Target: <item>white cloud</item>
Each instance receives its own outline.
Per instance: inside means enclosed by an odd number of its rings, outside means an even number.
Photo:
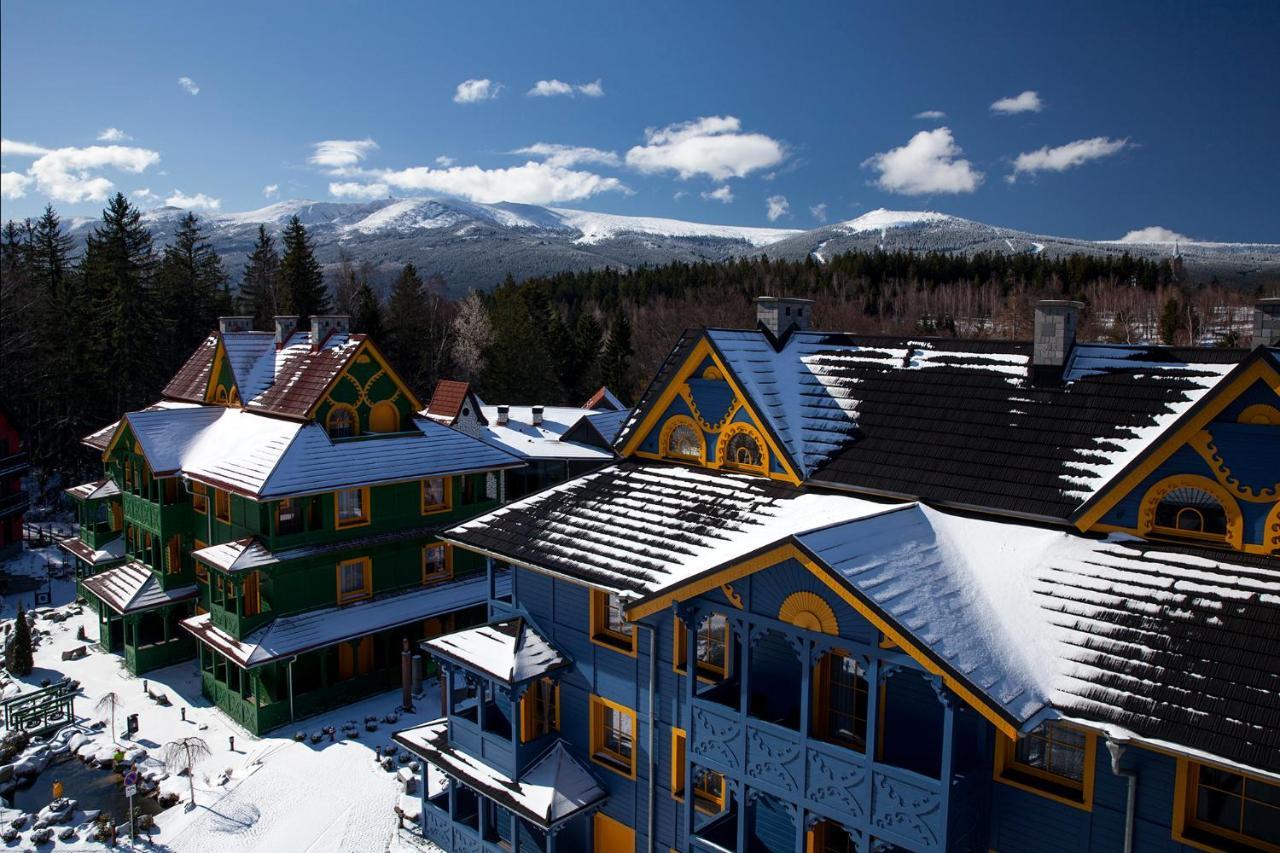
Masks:
[[[33,179],[19,172],[2,172],[0,176],[0,197],[8,199],[16,199],[24,197],[27,189],[31,184]]]
[[[274,183],[264,186],[263,191],[263,195],[267,198],[273,198],[279,196],[279,185]]]
[[[571,84],[555,79],[549,80],[540,80],[527,92],[527,96],[540,97],[572,96],[576,93],[580,93],[589,97],[602,97],[604,93],[601,80],[583,84]]]
[[[712,191],[704,191],[700,193],[701,197],[705,200],[712,200],[727,204],[733,202],[735,197],[729,185],[725,184]]]
[[[1144,228],[1130,231],[1117,241],[1121,243],[1163,243],[1192,241],[1192,238],[1161,226],[1151,226]]]
[[[1090,139],[1077,140],[1060,146],[1052,147],[1045,146],[1035,151],[1020,153],[1015,160],[1013,173],[1005,178],[1011,183],[1015,181],[1018,175],[1026,174],[1031,175],[1041,171],[1052,171],[1059,172],[1117,153],[1129,145],[1128,139],[1112,139],[1105,137],[1095,137]]]
[[[596,164],[610,166],[619,166],[621,161],[616,153],[591,147],[546,143],[536,143],[509,153],[542,158],[546,164],[568,168],[580,164]]]
[[[193,79],[187,76],[183,76],[178,79],[178,85],[192,96],[198,95],[200,89]]]
[[[7,178],[6,193],[25,193],[33,181],[37,189],[53,200],[69,203],[104,200],[115,184],[95,172],[107,168],[138,174],[160,160],[159,153],[146,149],[115,145],[49,149],[28,143],[4,139],[0,141],[0,156],[20,157],[27,156],[36,158],[25,174],[18,178]]]
[[[880,174],[875,184],[885,191],[910,195],[937,193],[972,193],[982,182],[985,175],[973,168],[968,160],[958,159],[963,152],[956,144],[949,128],[943,127],[930,131],[922,131],[914,135],[906,145],[875,155],[863,162],[862,166],[874,168]]]
[[[509,202],[539,204],[578,200],[609,191],[631,192],[620,180],[581,170],[574,170],[548,163],[532,161],[510,168],[485,169],[475,166],[457,166],[441,169],[420,166],[397,170],[379,170],[370,173],[378,182],[403,191],[430,191],[460,196],[481,203]]]
[[[820,223],[825,223],[827,220],[827,209],[828,205],[825,203],[820,203],[810,207],[809,210],[813,218]]]
[[[915,114],[913,118],[921,120],[940,120],[946,118],[946,113],[939,110],[927,110]]]
[[[390,194],[390,188],[384,183],[363,184],[356,182],[330,182],[329,187],[330,193],[336,197],[369,200],[387,198]]]
[[[754,171],[776,165],[786,157],[782,143],[761,133],[740,133],[741,124],[738,118],[731,116],[712,116],[656,129],[651,127],[645,131],[646,145],[632,147],[626,154],[626,164],[644,173],[675,171],[682,180],[701,174],[716,180],[745,176]]]
[[[312,144],[313,152],[307,160],[312,165],[332,170],[340,171],[353,167],[366,158],[371,151],[378,149],[377,143],[371,137],[360,140],[327,140]]]
[[[130,196],[142,202],[149,203],[158,201],[159,197],[148,188],[141,188],[131,192]]]
[[[203,193],[197,193],[193,195],[186,195],[181,190],[175,189],[172,195],[165,199],[166,205],[192,210],[214,211],[220,209],[220,199],[211,197]]]
[[[1026,112],[1040,112],[1043,108],[1043,104],[1037,92],[1028,89],[1016,96],[1002,98],[991,104],[990,109],[997,114],[1008,115]]]
[[[453,101],[460,104],[471,103],[492,99],[498,95],[502,88],[501,84],[497,84],[486,78],[481,79],[468,79],[457,86]]]
[[[436,164],[444,167],[448,167],[454,164],[457,160],[448,156],[442,155],[435,158]]]
[[[98,141],[111,142],[119,142],[128,141],[133,138],[121,130],[114,127],[109,127],[100,132],[96,137]]]
[[[688,192],[683,190],[679,190],[673,194],[673,200],[678,201],[682,200],[684,198],[689,196]]]
[[[785,196],[779,195],[770,196],[766,201],[767,205],[767,217],[770,222],[774,222],[789,212],[789,203]]]

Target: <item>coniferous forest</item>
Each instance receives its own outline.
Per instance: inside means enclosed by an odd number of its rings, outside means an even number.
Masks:
[[[1071,298],[1085,301],[1084,339],[1247,345],[1249,307],[1258,295],[1217,285],[1188,286],[1177,260],[1156,262],[1133,257],[850,253],[829,259],[779,262],[762,256],[721,263],[676,264],[630,270],[608,269],[504,282],[491,292],[450,301],[442,277],[407,264],[383,293],[374,270],[343,257],[326,271],[317,261],[304,226],[294,217],[277,236],[262,227],[242,266],[238,292],[194,215],[187,215],[170,245],[156,246],[136,207],[119,194],[111,199],[82,249],[76,251],[52,206],[38,220],[6,223],[0,241],[0,397],[25,427],[34,462],[48,487],[96,471],[96,460],[78,444],[81,437],[157,400],[165,382],[226,313],[252,315],[257,329],[270,330],[274,314],[351,314],[353,331],[368,333],[425,403],[439,378],[465,379],[489,402],[579,404],[603,383],[631,402],[685,328],[704,326],[753,327],[753,296],[765,294],[812,297],[816,327],[865,334],[1030,338],[1033,303],[1041,298]]]

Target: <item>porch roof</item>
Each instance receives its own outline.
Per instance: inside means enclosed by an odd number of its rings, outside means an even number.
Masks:
[[[485,602],[488,598],[487,577],[480,576],[457,581],[391,594],[339,607],[330,607],[277,618],[238,641],[213,625],[210,613],[201,614],[183,621],[182,626],[202,641],[244,668],[250,668],[387,629],[415,622]],[[508,577],[498,581],[509,585]]]
[[[193,585],[167,590],[162,588],[152,571],[141,562],[131,561],[124,565],[106,570],[83,581],[85,587],[115,611],[123,615],[149,610],[189,600],[198,597],[198,588]]]
[[[545,830],[603,803],[608,794],[588,767],[571,755],[562,740],[558,740],[517,779],[512,779],[449,744],[447,719],[440,719],[394,733],[393,740],[483,795]]]
[[[511,685],[539,677],[554,669],[566,666],[571,662],[553,643],[538,631],[525,618],[515,618],[463,630],[424,641],[422,645],[426,650]]]
[[[436,536],[438,528],[432,524],[407,529],[390,531],[357,538],[299,546],[272,551],[255,536],[209,546],[193,552],[193,557],[217,569],[233,573],[252,570],[295,560],[368,548],[411,539],[429,540]]]
[[[121,495],[121,491],[117,484],[110,478],[101,480],[89,482],[68,488],[63,491],[72,498],[80,501],[91,500],[98,500]]]
[[[82,561],[91,565],[98,565],[115,562],[123,559],[125,552],[124,536],[121,535],[105,544],[102,548],[96,550],[82,540],[75,537],[60,541],[58,546]]]

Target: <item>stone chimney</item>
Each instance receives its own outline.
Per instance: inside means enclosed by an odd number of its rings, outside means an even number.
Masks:
[[[782,339],[793,327],[800,332],[809,328],[813,300],[788,297],[761,296],[756,298],[757,316],[758,323],[770,331],[775,339]]]
[[[504,426],[508,423],[509,417],[509,405],[497,405],[497,411],[496,424],[500,426]]]
[[[277,348],[283,347],[288,340],[297,330],[299,317],[296,315],[277,315],[274,317],[275,339]]]
[[[531,421],[533,425],[538,426],[543,423],[543,419],[544,407],[540,405],[536,405],[531,408]]]
[[[218,319],[219,331],[223,334],[252,331],[253,323],[253,316],[220,316]]]
[[[316,315],[311,317],[311,340],[312,346],[318,346],[332,333],[345,333],[349,330],[350,320],[350,315],[340,314],[342,315]]]
[[[1280,297],[1271,297],[1261,299],[1255,304],[1253,330],[1253,345],[1280,346]]]
[[[1033,339],[1032,380],[1036,384],[1053,384],[1061,381],[1062,373],[1074,345],[1082,303],[1068,300],[1041,300],[1035,305]]]

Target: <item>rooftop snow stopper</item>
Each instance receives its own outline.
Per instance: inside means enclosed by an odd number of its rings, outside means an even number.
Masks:
[[[251,316],[220,316],[218,319],[219,331],[223,334],[252,331],[254,318]]]
[[[810,323],[810,316],[813,300],[789,297],[759,296],[756,301],[758,323],[768,329],[775,339],[781,339],[793,328],[800,331],[808,330]]]
[[[1280,346],[1280,297],[1270,297],[1261,299],[1256,303],[1254,312],[1253,339],[1253,345]]]
[[[1033,341],[1033,353],[1031,365],[1033,384],[1052,384],[1060,382],[1063,370],[1075,342],[1080,310],[1084,305],[1080,302],[1068,300],[1040,300],[1035,307]]]

